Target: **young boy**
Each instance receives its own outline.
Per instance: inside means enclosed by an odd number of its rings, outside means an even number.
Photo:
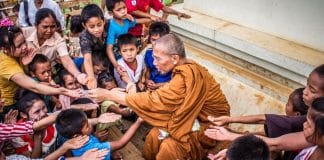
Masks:
[[[126,88],[127,84],[130,82],[137,83],[141,79],[142,73],[144,69],[144,60],[142,55],[137,55],[138,51],[137,42],[136,37],[135,37],[130,34],[125,34],[118,37],[118,43],[119,51],[122,57],[122,58],[117,61],[118,65],[125,69],[124,70],[123,72],[118,72],[118,68],[115,68],[114,72],[114,76],[117,82],[119,88]]]
[[[154,60],[153,55],[153,50],[154,49],[150,48],[146,50],[145,57],[144,59],[146,68],[144,76],[145,80],[141,80],[144,82],[146,91],[147,90],[154,90],[158,88],[166,83],[171,80],[172,71],[166,74],[163,74],[159,73],[153,63]],[[169,33],[170,32],[170,28],[166,23],[162,22],[155,22],[153,23],[152,23],[149,29],[149,39],[151,44],[154,45],[155,41],[161,37]]]
[[[89,141],[82,147],[78,149],[72,150],[73,157],[74,156],[79,156],[86,152],[88,150],[93,148],[104,149],[108,149],[111,153],[121,148],[127,144],[131,138],[135,133],[135,132],[140,125],[142,121],[140,118],[130,127],[120,140],[109,142],[99,142],[99,140],[91,134],[92,132],[92,125],[88,120],[84,112],[79,110],[74,109],[70,109],[68,110],[62,111],[58,116],[55,124],[59,133],[66,138],[69,139],[79,135],[89,135],[90,137]],[[110,154],[108,154],[105,158],[106,160],[110,160]],[[111,122],[117,120],[112,118],[111,118]]]
[[[59,85],[56,85],[56,84],[52,78],[52,72],[49,59],[48,58],[48,57],[42,54],[36,54],[33,59],[28,65],[28,70],[31,76],[35,81],[51,86],[57,87]],[[61,105],[57,97],[53,96],[46,95],[42,95],[43,98],[46,104],[47,109],[50,114],[53,110],[61,108]]]
[[[129,28],[133,27],[137,24],[149,23],[151,19],[142,18],[144,19],[134,19],[131,15],[127,14],[127,9],[124,0],[107,0],[106,6],[107,5],[108,12],[114,17],[110,20],[109,25],[109,27],[107,33],[108,33],[107,40],[107,49],[106,53],[113,65],[117,70],[119,72],[123,71],[120,65],[118,65],[116,58],[114,54],[114,50],[113,45],[114,45],[116,40],[120,35],[128,33]]]

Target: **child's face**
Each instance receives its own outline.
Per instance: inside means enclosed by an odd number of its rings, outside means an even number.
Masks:
[[[83,25],[86,30],[88,30],[89,33],[98,38],[102,37],[102,36],[104,29],[104,21],[99,17],[90,17],[92,18],[88,19],[86,23],[84,24]]]
[[[303,92],[303,98],[304,102],[307,106],[311,106],[311,104],[316,98],[324,96],[324,92],[322,88],[323,88],[324,83],[322,79],[320,78],[318,74],[313,72],[314,73],[311,73],[307,81],[307,83],[306,87]]]
[[[292,98],[290,94],[288,101],[286,105],[285,112],[286,110],[286,115],[289,116],[295,116],[300,115],[300,113],[293,110],[293,107]]]
[[[138,50],[135,44],[124,44],[126,45],[121,45],[120,50],[121,55],[123,59],[124,60],[129,63],[131,63],[135,61],[136,59],[136,57]]]
[[[313,136],[315,129],[315,125],[313,119],[312,121],[310,114],[311,116],[312,109],[309,109],[308,113],[307,114],[307,119],[305,123],[304,121],[303,128],[303,132],[305,137],[308,142],[313,143]]]
[[[88,119],[87,121],[83,127],[81,131],[82,133],[82,135],[90,135],[91,134],[93,129],[92,125],[88,122]]]
[[[49,62],[44,62],[46,63],[37,63],[35,66],[35,72],[32,73],[32,77],[36,77],[40,82],[50,82],[51,80],[52,73],[51,71],[51,67]]]
[[[34,121],[38,121],[47,116],[47,109],[45,103],[41,100],[36,100],[33,105],[28,112],[28,119]]]
[[[158,34],[154,34],[150,36],[150,41],[152,45],[155,45],[156,40],[160,38],[160,35]]]
[[[110,81],[108,82],[104,82],[104,88],[108,90],[110,90],[117,87],[116,83],[114,82],[116,81]]]
[[[93,70],[95,75],[98,75],[104,71],[108,69],[101,64],[99,65],[93,65]]]
[[[67,75],[65,76],[64,77],[64,87],[70,90],[75,90],[80,88],[81,87],[80,85],[72,75]]]
[[[113,15],[113,17],[117,19],[121,19],[125,18],[125,17],[127,13],[127,9],[125,3],[126,2],[118,2],[120,3],[116,3],[112,11]]]
[[[13,53],[12,56],[15,57],[20,58],[26,56],[28,53],[27,44],[24,37],[22,33],[20,34],[18,34],[14,39],[14,44],[15,48]]]

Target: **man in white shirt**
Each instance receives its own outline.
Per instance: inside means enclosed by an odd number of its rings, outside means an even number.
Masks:
[[[60,23],[62,30],[64,27],[64,17],[58,4],[52,0],[27,0],[28,16],[30,24],[27,21],[26,15],[25,12],[25,8],[24,6],[25,2],[23,1],[21,2],[20,7],[18,18],[19,20],[19,25],[22,27],[26,27],[31,25],[35,25],[35,16],[37,11],[41,8],[48,8],[52,10],[55,13],[56,17],[56,18]]]

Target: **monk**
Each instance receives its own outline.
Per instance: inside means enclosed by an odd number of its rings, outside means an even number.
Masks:
[[[144,158],[150,160],[154,159],[161,160],[166,160],[201,159],[206,155],[207,151],[216,145],[216,141],[210,139],[204,135],[204,131],[210,124],[207,117],[211,115],[217,117],[223,115],[229,115],[230,108],[226,99],[220,88],[220,86],[206,68],[186,58],[184,45],[180,38],[173,34],[167,34],[156,41],[156,43],[153,48],[154,66],[163,74],[172,71],[172,80],[168,83],[156,90],[138,93],[134,89],[134,84],[128,84],[125,92],[120,89],[109,90],[99,89],[100,88],[89,91],[90,96],[98,101],[109,100],[128,106],[141,118],[154,127],[147,136],[145,142],[143,154]]]

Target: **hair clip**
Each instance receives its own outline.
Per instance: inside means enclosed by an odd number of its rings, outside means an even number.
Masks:
[[[9,18],[5,18],[1,20],[0,21],[0,28],[3,27],[8,27],[8,29],[12,26],[14,26],[13,20],[12,22]]]

